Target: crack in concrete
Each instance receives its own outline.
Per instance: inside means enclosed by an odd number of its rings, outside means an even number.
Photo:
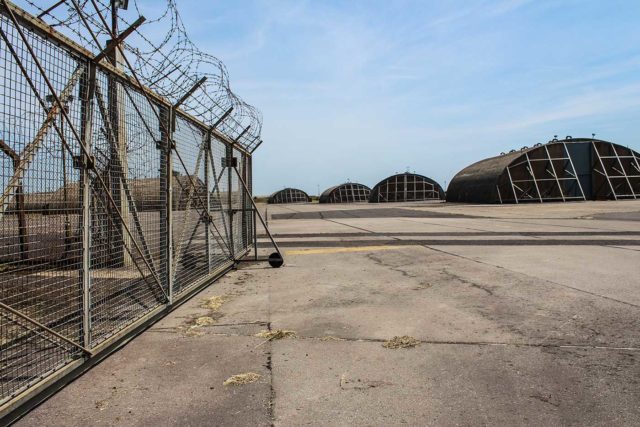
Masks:
[[[489,288],[480,284],[473,282],[462,277],[454,273],[453,273],[446,269],[442,269],[441,272],[446,275],[451,279],[456,280],[464,284],[466,284],[474,288],[481,290],[485,292],[492,297],[494,295],[493,291]]]
[[[394,385],[391,383],[386,381],[372,380],[362,379],[358,378],[354,379],[347,378],[347,371],[340,376],[339,386],[341,390],[350,390],[363,391],[371,388],[375,388],[383,386]]]
[[[275,411],[276,395],[273,383],[273,368],[272,357],[273,343],[271,339],[267,344],[267,360],[266,367],[269,373],[269,392],[268,415],[272,427],[275,427]],[[267,325],[267,330],[272,331],[271,312],[271,286],[270,281],[267,290],[267,316],[268,320]]]
[[[401,273],[403,277],[418,279],[421,277],[406,270],[401,268],[413,264],[406,264],[394,265],[373,254],[366,254],[365,256],[376,264],[385,266],[394,271]],[[441,272],[449,278],[483,291],[492,296],[494,295],[493,291],[489,288],[480,284],[468,280],[446,269],[442,269]],[[432,287],[429,283],[421,282],[417,285],[421,289]]]
[[[604,247],[606,247],[616,249],[625,250],[629,251],[640,252],[640,249],[637,249],[629,247],[618,246],[612,245],[604,245]]]
[[[550,343],[514,342],[473,341],[447,340],[419,340],[420,344],[433,345],[450,345],[473,346],[517,347],[541,348],[568,349],[588,349],[599,350],[622,351],[640,351],[640,347],[631,346],[631,347],[614,346],[583,344],[554,344]],[[289,340],[313,341],[327,342],[372,343],[384,343],[388,341],[387,339],[377,338],[368,338],[336,337],[336,339],[328,340],[324,337],[302,336],[298,335],[295,337],[290,337]],[[226,337],[238,337],[255,338],[254,335],[223,333],[215,333],[211,335]]]
[[[552,396],[550,393],[548,396],[538,395],[531,395],[528,397],[536,399],[542,402],[547,403],[551,405],[556,407],[560,406],[559,403],[556,403],[551,401]]]
[[[335,220],[324,218],[322,218],[323,220],[347,227],[348,227],[366,232],[368,234],[374,233],[373,231],[362,228],[355,226],[347,224],[345,224]],[[400,239],[395,239],[398,240]]]
[[[401,273],[403,277],[411,278],[420,280],[421,276],[411,273],[399,267],[414,265],[410,263],[408,264],[393,265],[389,263],[383,261],[381,258],[377,257],[373,254],[368,254],[365,256],[375,263],[387,267],[389,270],[394,271]],[[425,280],[421,280],[411,289],[417,291],[431,288],[432,284]]]
[[[244,326],[248,325],[252,325],[265,326],[269,323],[265,321],[256,321],[254,322],[249,322],[227,323],[218,323],[207,325],[207,328],[222,327]],[[181,325],[174,327],[158,327],[150,328],[148,332],[180,332]]]
[[[444,254],[474,262],[480,264],[502,269],[531,278],[543,281],[550,284],[590,295],[637,308],[640,308],[640,305],[624,301],[614,298],[588,291],[578,288],[549,280],[536,277],[501,266],[460,255],[455,253],[446,251],[441,249],[437,249],[427,244],[417,244],[420,246]],[[333,222],[372,233],[373,231],[340,223],[339,221],[327,220]],[[392,233],[386,235],[395,240],[401,240],[392,236]],[[600,246],[607,247],[607,245],[598,245]]]
[[[585,229],[603,231],[617,231],[611,229],[600,227],[591,227],[583,225],[581,226],[559,225],[557,224],[547,224],[547,225],[555,227],[577,229]],[[519,224],[532,225],[529,223],[519,221],[512,219],[498,218],[493,219],[497,222],[501,222]],[[552,221],[557,219],[555,218],[530,218],[536,220],[542,220],[546,219]],[[580,219],[578,218],[565,218],[565,220]]]
[[[402,267],[412,265],[410,264],[393,265],[386,262],[374,254],[369,253],[369,254],[364,255],[368,258],[377,264],[387,267],[391,270],[400,273],[403,277],[414,278],[420,278],[417,275],[410,273],[406,270],[401,268]]]
[[[480,264],[502,269],[503,269],[512,273],[521,275],[547,283],[572,290],[608,300],[630,306],[640,309],[640,305],[620,300],[614,298],[588,291],[568,285],[537,277],[501,266],[471,258],[461,255],[432,247],[428,245],[419,245],[434,251],[452,256],[474,262]]]

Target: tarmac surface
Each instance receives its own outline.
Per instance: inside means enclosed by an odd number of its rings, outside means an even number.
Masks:
[[[306,204],[261,207],[268,210],[269,225],[285,255],[285,266],[275,270],[264,264],[245,264],[213,284],[23,418],[18,426],[64,425],[69,426],[325,425],[640,425],[640,201],[489,206],[434,203],[326,205]],[[382,346],[389,338],[406,335],[421,341],[416,347],[395,349]],[[257,380],[246,384],[222,385],[234,374],[259,373]],[[280,329],[295,332],[295,336],[269,340],[256,334]],[[261,238],[259,247],[269,253],[268,240]]]

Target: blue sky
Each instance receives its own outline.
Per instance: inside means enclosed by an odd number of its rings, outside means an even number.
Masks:
[[[556,135],[589,136],[596,132],[597,137],[640,149],[640,1],[528,1],[524,0],[408,1],[212,1],[178,0],[178,5],[191,37],[203,49],[226,62],[234,91],[264,112],[263,145],[255,152],[254,183],[257,194],[266,194],[289,185],[313,193],[348,179],[370,185],[393,173],[411,169],[447,184],[455,173],[468,164],[503,151],[546,141]]]

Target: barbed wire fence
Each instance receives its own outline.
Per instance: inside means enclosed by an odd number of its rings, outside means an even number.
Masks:
[[[252,154],[261,143],[261,113],[231,91],[227,69],[220,60],[199,50],[188,36],[174,0],[168,0],[152,19],[144,19],[140,5],[134,0],[124,12],[116,0],[62,0],[47,5],[26,0],[19,7],[6,0],[0,0],[0,150],[2,193],[0,207],[0,415],[6,420],[14,419],[70,377],[78,374],[135,332],[238,263],[256,244],[256,208],[251,197]]]
[[[158,7],[157,17],[144,21],[132,34],[132,42],[124,41],[123,46],[133,59],[132,66],[143,84],[160,95],[173,102],[177,101],[184,93],[185,88],[190,88],[203,78],[207,78],[204,84],[181,106],[185,111],[207,123],[213,123],[232,108],[228,118],[219,129],[234,140],[245,130],[249,129],[240,139],[239,143],[252,150],[260,141],[262,118],[260,111],[245,102],[231,90],[228,72],[223,62],[217,58],[199,49],[189,36],[179,13],[175,0],[166,0],[165,8]],[[86,11],[84,19],[80,18],[76,8],[68,0],[54,8],[42,6],[31,0],[25,0],[30,7],[49,22],[51,26],[81,41],[84,46],[94,46],[94,41],[87,31],[87,22],[93,28],[96,38],[104,43],[110,38],[109,29],[100,20],[100,16],[106,16],[111,9],[111,3],[103,0],[87,0],[76,2],[81,10]],[[133,21],[121,13],[117,15],[116,27],[129,28]],[[127,16],[144,16],[138,2],[134,0]],[[144,32],[165,34],[159,41],[152,41]]]

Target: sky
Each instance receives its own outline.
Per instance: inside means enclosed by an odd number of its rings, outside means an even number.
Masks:
[[[348,180],[372,186],[389,175],[410,170],[433,178],[445,187],[460,169],[483,158],[552,139],[554,135],[580,137],[591,135],[640,150],[640,1],[541,0],[387,1],[346,0],[338,1],[233,0],[221,1],[177,0],[178,6],[191,38],[205,51],[223,60],[229,71],[232,90],[263,112],[262,146],[254,153],[254,193],[264,196],[284,187],[298,187],[312,194]]]

